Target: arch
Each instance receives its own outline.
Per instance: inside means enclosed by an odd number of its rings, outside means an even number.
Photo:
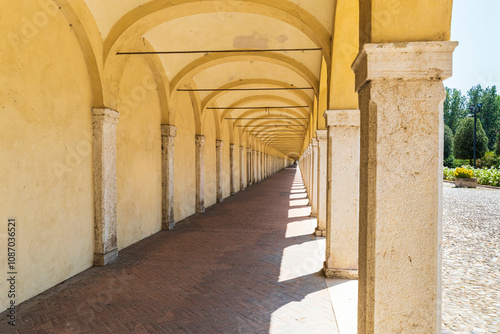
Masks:
[[[242,105],[246,103],[249,103],[261,100],[274,100],[285,103],[292,104],[290,103],[295,103],[295,101],[282,97],[274,95],[254,95],[256,96],[252,96],[246,97],[235,102],[228,107],[229,108],[235,108]],[[222,113],[221,118],[225,118],[228,114],[236,110],[234,109],[227,109]],[[309,112],[303,112],[305,118],[309,115]]]
[[[244,61],[254,61],[258,60],[269,63],[279,65],[296,73],[300,76],[314,88],[315,93],[318,93],[319,81],[315,74],[306,66],[293,58],[276,52],[264,52],[256,54],[251,52],[243,52],[238,54],[224,53],[216,53],[207,55],[197,59],[186,66],[173,78],[172,77],[170,90],[171,94],[178,88],[184,78],[188,77],[190,78],[208,68],[231,62]]]
[[[187,16],[215,12],[238,12],[262,15],[282,21],[301,31],[313,41],[320,48],[328,60],[330,52],[330,33],[312,14],[293,3],[286,0],[277,0],[270,2],[266,0],[252,0],[223,2],[212,0],[153,0],[136,8],[125,15],[112,27],[104,43],[104,56],[106,61],[109,54],[115,50],[122,39],[126,41],[133,41],[136,37],[143,36],[146,32],[163,23]]]
[[[160,103],[160,107],[162,112],[161,120],[162,124],[173,124],[175,118],[173,114],[174,110],[172,110],[168,96],[169,81],[159,55],[146,55],[142,58],[147,63],[153,75],[154,85],[149,82],[149,78],[145,77],[138,84],[137,86],[148,90],[153,89],[157,90]],[[118,57],[113,57],[115,61],[108,63],[104,69],[105,95],[107,98],[107,105],[111,107],[116,104],[119,93],[119,84],[125,67],[131,56],[130,55]],[[137,46],[146,51],[150,51],[155,50],[148,41],[145,40]]]
[[[198,92],[191,91],[190,93],[189,91],[190,98],[192,102],[193,111],[194,113],[195,131],[197,135],[203,135],[202,129],[200,103],[201,103],[200,98]],[[193,87],[196,87],[196,85],[194,81],[189,84]]]
[[[102,58],[98,55],[102,55],[102,40],[96,23],[86,4],[81,0],[77,0],[74,7],[66,0],[53,0],[68,23],[70,24],[80,46],[85,62],[86,62],[91,83],[91,89],[93,98],[92,105],[99,108],[106,107],[103,89],[102,78]],[[92,44],[92,41],[100,41],[99,45]]]
[[[269,79],[245,79],[231,82],[217,88],[220,89],[228,89],[237,88],[245,86],[256,85],[264,85],[273,86],[281,88],[289,88],[294,87],[289,84],[282,81]],[[231,93],[231,91],[214,91],[204,98],[202,102],[202,111],[214,100],[223,95]],[[308,94],[301,90],[293,90],[289,92],[291,92],[303,101],[308,105],[312,105],[312,100]]]

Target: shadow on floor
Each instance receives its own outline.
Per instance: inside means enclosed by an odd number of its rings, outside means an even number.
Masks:
[[[18,309],[16,328],[6,326],[6,321],[0,325],[0,333],[250,333],[338,333],[330,299],[324,277],[319,272],[325,254],[312,234],[314,228],[308,216],[307,197],[299,196],[305,192],[297,168],[288,168],[274,176],[245,190],[219,204],[207,209],[206,213],[193,216],[177,224],[176,229],[159,233],[121,251],[118,261],[106,267],[94,267],[21,304]],[[2,313],[1,318],[6,320],[6,313]]]

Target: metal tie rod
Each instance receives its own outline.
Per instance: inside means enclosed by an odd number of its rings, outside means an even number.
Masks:
[[[223,53],[245,53],[274,52],[298,52],[321,51],[323,48],[282,48],[280,49],[243,49],[237,50],[233,49],[215,50],[188,50],[166,51],[133,51],[117,52],[116,55],[139,55],[143,54],[146,55],[157,54],[161,55],[184,54],[200,54]]]

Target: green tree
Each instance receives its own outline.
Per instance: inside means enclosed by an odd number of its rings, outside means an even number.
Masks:
[[[491,88],[487,88],[482,92],[481,99],[482,107],[481,111],[478,116],[482,123],[484,129],[489,140],[489,150],[493,150],[496,139],[498,129],[500,120],[500,100],[497,94],[496,86],[492,86]]]
[[[456,158],[461,159],[473,159],[473,147],[474,119],[469,117],[463,119],[460,124],[454,137],[453,146],[453,151]],[[485,132],[483,128],[480,120],[478,118],[477,123],[477,132],[476,157],[480,158],[486,153],[488,146],[488,139]]]
[[[446,159],[451,156],[453,155],[453,135],[452,131],[448,125],[444,125],[444,159]]]
[[[444,102],[444,120],[445,124],[449,126],[453,133],[455,133],[461,119],[467,115],[468,110],[466,110],[466,96],[463,96],[460,91],[456,89],[446,88],[446,98]]]
[[[500,156],[500,132],[497,132],[496,150],[496,152],[495,152],[497,156]]]
[[[449,126],[445,124],[444,127],[444,157],[443,155],[444,161],[444,165],[447,167],[453,167],[453,135],[452,131]]]

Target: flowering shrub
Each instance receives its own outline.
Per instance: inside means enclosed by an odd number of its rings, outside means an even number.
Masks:
[[[468,171],[467,174],[472,173],[472,177],[478,178],[477,179],[478,184],[485,185],[500,187],[500,169],[496,168],[482,169],[475,169],[470,166],[463,166],[459,169]],[[455,176],[456,170],[445,167],[443,169],[443,179],[452,181],[455,180]]]
[[[443,170],[443,177],[446,181],[447,180],[453,181],[455,178],[454,173],[454,169],[448,168],[449,167],[444,167]]]
[[[454,172],[455,179],[456,178],[472,178],[474,174],[474,172],[464,167],[457,167]]]
[[[475,169],[474,172],[474,177],[476,177],[479,184],[486,185],[495,186],[499,187],[500,185],[500,169],[492,168],[488,169]]]

